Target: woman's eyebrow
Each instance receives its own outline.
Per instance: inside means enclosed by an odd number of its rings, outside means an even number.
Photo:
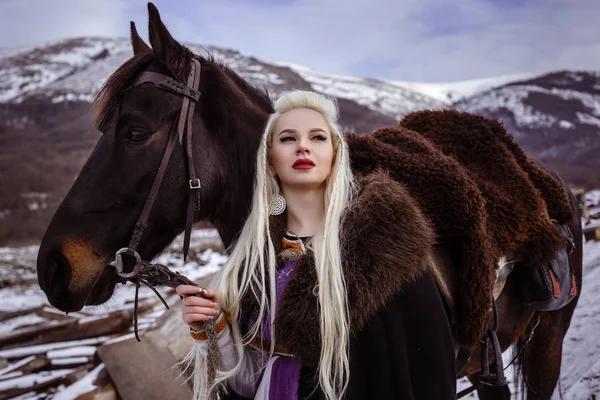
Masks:
[[[287,128],[289,129],[285,129],[281,131],[278,135],[278,136],[284,133],[296,133],[296,130],[295,129]]]
[[[295,129],[291,128],[286,128],[279,132],[278,136],[284,133],[297,133],[297,131]],[[329,133],[324,129],[322,128],[313,128],[308,132],[312,133],[317,132],[321,132],[327,134]]]

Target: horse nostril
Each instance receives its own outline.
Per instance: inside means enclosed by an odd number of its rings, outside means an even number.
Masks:
[[[51,292],[56,293],[62,293],[67,290],[71,277],[71,267],[67,258],[61,252],[53,252],[49,258],[48,263],[48,269],[45,277],[43,290],[48,294]]]

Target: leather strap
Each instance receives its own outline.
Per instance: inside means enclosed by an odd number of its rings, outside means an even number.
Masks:
[[[146,83],[152,83],[160,88],[183,96],[180,113],[177,121],[171,132],[169,140],[141,214],[136,224],[126,254],[134,255],[146,227],[151,210],[156,199],[177,139],[181,144],[187,129],[186,142],[186,154],[189,177],[190,194],[187,212],[184,245],[184,262],[187,256],[194,217],[195,206],[197,202],[198,190],[201,186],[199,180],[195,174],[193,159],[192,132],[192,121],[196,102],[200,99],[199,85],[200,81],[201,65],[195,58],[192,63],[190,73],[188,77],[187,86],[165,75],[159,73],[146,71],[142,73],[134,83],[133,87]]]
[[[198,90],[198,86],[193,86],[188,79],[188,86],[174,79],[160,73],[148,71],[143,71],[133,84],[134,87],[144,83],[152,83],[162,89],[185,97],[197,102],[199,99],[201,94]],[[193,59],[193,64],[199,64],[198,60]],[[191,76],[193,76],[193,72],[192,70]]]
[[[176,131],[173,131],[170,136],[158,170],[140,216],[135,226],[134,232],[130,241],[127,253],[132,256],[136,250],[143,233],[147,226],[147,221],[153,205],[155,201],[167,167],[168,163],[176,142]]]
[[[189,181],[190,194],[189,196],[184,237],[183,254],[184,262],[186,261],[190,244],[191,230],[194,220],[194,213],[199,197],[199,190],[201,186],[200,180],[196,177],[193,159],[192,134],[192,123],[196,102],[192,102],[189,107],[189,111],[187,115],[187,125],[186,148],[188,165]],[[195,59],[192,65],[192,70],[194,73],[192,87],[196,88],[199,84],[201,69],[200,63]]]

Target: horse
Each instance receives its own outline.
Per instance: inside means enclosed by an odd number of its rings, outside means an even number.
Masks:
[[[151,260],[180,234],[189,231],[190,222],[208,221],[215,226],[225,247],[230,247],[242,227],[250,207],[256,155],[261,135],[268,116],[274,109],[267,93],[252,86],[231,69],[209,56],[195,55],[173,38],[162,21],[156,7],[149,2],[149,47],[139,36],[132,21],[131,32],[133,56],[108,78],[98,97],[98,125],[104,132],[52,219],[41,242],[37,262],[38,282],[52,306],[66,312],[78,311],[86,305],[99,305],[109,300],[119,279],[116,269],[110,265],[117,251],[128,245],[135,247],[141,259]],[[550,399],[560,375],[562,344],[577,302],[577,298],[558,311],[541,313],[536,321],[534,312],[525,308],[519,294],[519,276],[509,275],[504,289],[497,301],[499,320],[498,338],[503,351],[515,344],[528,344],[520,353],[528,399]],[[577,217],[568,225],[576,239],[575,250],[569,255],[579,289],[582,282],[581,226]],[[478,388],[480,400],[510,399],[509,387],[484,386]],[[460,374],[476,382],[481,372],[478,355],[474,353]],[[169,76],[169,82],[158,82],[151,73]],[[199,94],[185,87],[185,82],[192,82]],[[195,108],[184,102],[185,98],[194,98]],[[539,323],[532,338],[528,338],[535,322]],[[142,75],[147,77],[140,82],[153,84],[134,84]],[[190,167],[195,174],[193,179],[187,179]],[[177,135],[184,148],[177,150]],[[170,157],[164,158],[165,150],[174,151]],[[578,210],[575,200],[571,195],[572,208]]]

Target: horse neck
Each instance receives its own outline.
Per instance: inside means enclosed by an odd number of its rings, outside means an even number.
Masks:
[[[250,210],[251,205],[257,152],[260,141],[270,110],[265,110],[263,104],[258,104],[252,99],[257,96],[247,96],[245,92],[248,88],[241,87],[223,71],[221,77],[230,88],[235,90],[239,103],[229,109],[227,113],[235,112],[235,117],[227,118],[223,125],[224,133],[228,139],[228,152],[231,156],[230,160],[223,165],[224,171],[221,175],[223,180],[219,190],[214,195],[219,198],[215,201],[215,211],[209,219],[218,231],[225,248],[229,247],[241,230]]]

